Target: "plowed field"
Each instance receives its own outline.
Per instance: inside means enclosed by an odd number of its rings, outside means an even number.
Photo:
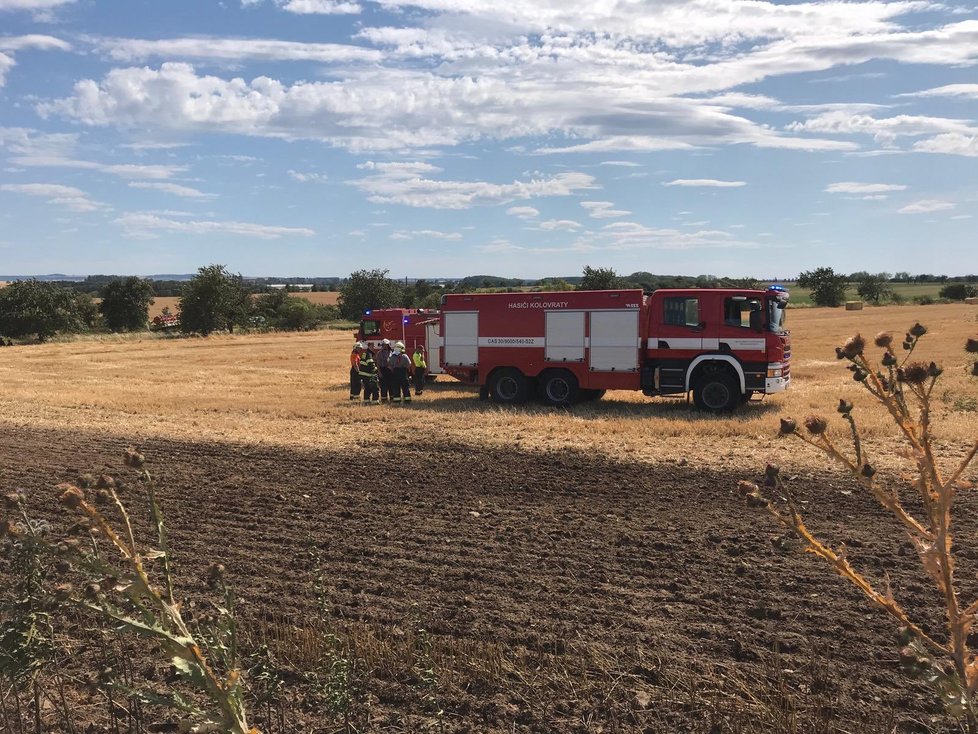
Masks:
[[[930,731],[930,695],[899,671],[893,627],[819,561],[798,553],[760,512],[745,507],[733,491],[738,477],[669,462],[639,464],[573,449],[529,452],[420,440],[377,445],[365,429],[360,448],[339,453],[238,444],[180,442],[151,437],[140,447],[158,476],[184,594],[194,592],[209,561],[223,562],[239,598],[243,633],[252,648],[266,640],[289,686],[272,707],[253,706],[252,720],[266,732],[342,732],[343,718],[329,712],[320,687],[305,673],[324,653],[314,638],[325,629],[336,635],[357,659],[359,697],[352,709],[352,732],[701,732],[746,731],[853,732]],[[815,529],[847,544],[854,562],[876,579],[888,572],[898,599],[940,621],[909,545],[875,504],[836,472],[812,470],[795,481]],[[51,507],[52,485],[87,472],[119,472],[126,439],[108,434],[3,427],[0,440],[1,489],[24,487],[32,508]],[[75,711],[104,731],[98,700],[76,691]],[[317,614],[312,548],[321,557],[328,615]],[[975,538],[977,505],[969,495],[959,537]],[[138,515],[143,507],[140,486],[131,482],[120,493]],[[975,579],[975,554],[967,550],[961,579]],[[93,648],[81,645],[71,662],[82,670]]]

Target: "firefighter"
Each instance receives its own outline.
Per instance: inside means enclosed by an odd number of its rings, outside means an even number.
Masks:
[[[351,363],[350,376],[350,401],[359,399],[362,387],[362,380],[360,376],[360,363],[364,353],[364,346],[361,342],[356,342],[350,356]]]
[[[393,395],[393,388],[392,373],[390,369],[389,363],[392,352],[390,339],[384,338],[380,349],[374,357],[379,373],[379,379],[380,399],[387,402]]]
[[[368,351],[361,356],[359,363],[359,371],[358,373],[363,385],[363,404],[380,404],[378,387],[379,375],[377,366]]]
[[[422,396],[427,368],[423,346],[419,342],[415,349],[412,360],[414,369],[413,371],[415,396]]]
[[[413,370],[413,363],[411,359],[404,351],[405,347],[402,342],[398,342],[394,347],[389,363],[392,371],[392,385],[391,392],[394,403],[411,403],[411,397],[409,375]]]

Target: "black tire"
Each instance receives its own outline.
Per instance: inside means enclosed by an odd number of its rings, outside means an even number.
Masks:
[[[748,390],[742,395],[740,400],[741,404],[746,404],[750,402],[755,391],[751,390]]]
[[[600,400],[605,394],[607,390],[601,389],[581,389],[579,395],[579,402],[590,402]]]
[[[693,391],[694,403],[698,409],[715,413],[723,413],[732,411],[741,401],[741,393],[737,379],[725,372],[706,373],[699,379]]]
[[[518,370],[514,368],[503,368],[493,373],[488,384],[489,391],[493,401],[502,404],[518,404],[526,402],[529,394],[529,384],[525,376]]]
[[[577,378],[567,370],[553,370],[541,375],[539,393],[545,404],[563,406],[570,405],[577,402],[580,390]]]

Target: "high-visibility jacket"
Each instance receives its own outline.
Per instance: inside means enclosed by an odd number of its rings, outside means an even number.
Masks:
[[[421,351],[416,351],[413,355],[413,361],[415,368],[419,368],[424,369],[427,367],[423,352]]]
[[[365,380],[376,380],[378,376],[377,366],[373,359],[362,359],[359,364],[359,376]]]
[[[352,351],[351,354],[351,368],[359,371],[360,360],[361,362],[361,354],[357,351]]]

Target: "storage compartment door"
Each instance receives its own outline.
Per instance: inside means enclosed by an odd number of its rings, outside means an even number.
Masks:
[[[440,367],[442,360],[442,351],[443,346],[441,337],[439,333],[439,323],[425,324],[425,337],[426,355],[429,374],[443,374],[444,370]]]
[[[555,311],[546,313],[546,325],[545,360],[549,362],[583,362],[585,354],[585,312],[578,312]]]
[[[444,313],[445,334],[443,335],[444,361],[445,366],[472,366],[478,364],[478,313],[474,312]]]
[[[639,336],[639,309],[623,311],[600,311],[590,312],[590,359],[589,366],[592,371],[636,371],[638,367],[640,341]]]

